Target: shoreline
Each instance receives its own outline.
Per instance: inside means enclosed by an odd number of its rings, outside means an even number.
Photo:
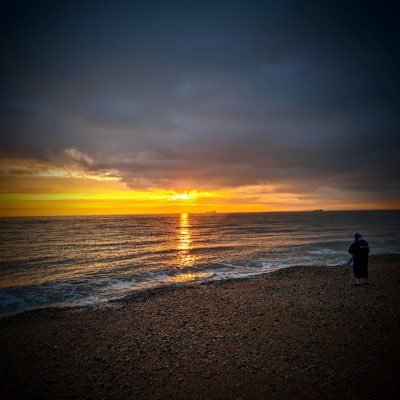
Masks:
[[[369,286],[352,287],[350,266],[310,266],[288,267],[254,276],[149,289],[95,306],[62,308],[50,307],[27,311],[0,319],[3,378],[0,394],[3,399],[124,399],[128,398],[151,399],[302,399],[335,398],[370,399],[395,397],[400,389],[400,255],[371,256]]]
[[[133,290],[130,294],[119,297],[108,299],[93,303],[72,305],[46,305],[24,310],[16,311],[9,314],[0,315],[0,321],[22,314],[51,311],[58,312],[74,312],[95,310],[99,308],[112,308],[117,303],[124,303],[130,300],[135,301],[134,298],[144,298],[148,295],[153,296],[159,292],[162,293],[179,288],[186,289],[195,288],[198,286],[205,286],[222,284],[232,282],[240,282],[258,278],[267,275],[278,273],[282,270],[303,269],[316,267],[329,268],[340,268],[347,267],[351,272],[351,268],[348,263],[334,265],[294,265],[278,267],[274,267],[269,270],[259,272],[251,273],[245,276],[223,278],[212,278],[201,281],[196,281],[185,283],[175,283],[163,284],[159,286]],[[381,258],[394,257],[400,257],[400,254],[394,253],[390,254],[370,255],[370,262],[375,260],[379,261]]]
[[[184,283],[175,282],[153,287],[137,289],[133,289],[132,293],[119,297],[107,299],[93,303],[70,305],[45,305],[23,310],[12,312],[9,314],[0,315],[0,321],[9,318],[26,313],[46,311],[65,312],[89,311],[93,309],[112,307],[115,303],[124,302],[131,300],[133,301],[137,297],[141,298],[146,296],[148,293],[152,296],[156,295],[158,292],[162,293],[179,288],[186,289],[195,288],[198,286],[205,286],[221,284],[228,282],[239,282],[254,279],[264,275],[275,274],[282,270],[286,270],[302,268],[310,268],[314,267],[333,268],[348,266],[346,262],[345,264],[331,265],[292,265],[288,266],[274,267],[269,270],[251,273],[244,276],[237,276],[239,277],[230,276],[226,278],[222,277],[206,279],[202,281],[196,281]],[[369,257],[371,258],[396,256],[396,254],[386,254],[382,255],[375,255]]]

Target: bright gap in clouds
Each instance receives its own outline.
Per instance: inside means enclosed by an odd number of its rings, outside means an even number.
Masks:
[[[183,193],[179,193],[179,192],[172,195],[171,198],[173,200],[188,200],[195,199],[199,196],[198,195],[197,191],[193,190],[189,191],[184,191]]]

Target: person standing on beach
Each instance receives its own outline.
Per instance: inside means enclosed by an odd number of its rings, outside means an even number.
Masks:
[[[369,246],[366,240],[358,233],[354,233],[355,240],[351,245],[349,249],[349,253],[352,254],[353,273],[356,280],[355,286],[361,285],[361,282],[368,284],[367,280],[368,278],[368,266]]]

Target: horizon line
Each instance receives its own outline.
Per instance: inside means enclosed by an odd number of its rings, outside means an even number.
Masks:
[[[7,218],[29,218],[60,217],[101,217],[124,216],[159,216],[166,215],[164,216],[185,214],[198,215],[207,215],[240,214],[250,214],[295,213],[323,213],[330,212],[328,213],[339,212],[391,212],[400,211],[400,208],[396,209],[360,209],[338,210],[326,210],[322,209],[308,210],[292,210],[270,211],[243,211],[211,212],[189,212],[181,211],[183,212],[160,213],[124,213],[102,214],[54,214],[32,215],[0,215],[0,219]]]

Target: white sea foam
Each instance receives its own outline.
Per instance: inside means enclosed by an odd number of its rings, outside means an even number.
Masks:
[[[268,262],[262,261],[261,266],[262,264],[262,269],[263,271],[270,270],[279,269],[284,268],[290,266],[287,262]]]
[[[329,248],[318,248],[320,249],[312,250],[308,250],[307,252],[308,254],[319,255],[338,255],[345,254],[345,252],[343,251],[336,250]]]

